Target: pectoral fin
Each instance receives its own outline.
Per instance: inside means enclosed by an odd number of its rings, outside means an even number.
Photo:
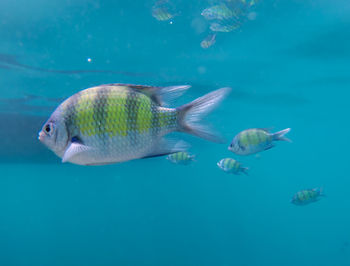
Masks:
[[[87,146],[76,142],[72,142],[67,149],[64,154],[62,158],[62,162],[64,163],[68,161],[70,161],[70,159],[78,155],[89,151],[91,148]]]

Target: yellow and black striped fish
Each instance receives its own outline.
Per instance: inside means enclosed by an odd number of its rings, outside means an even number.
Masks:
[[[195,156],[188,153],[189,152],[184,151],[180,151],[180,152],[173,153],[168,155],[166,159],[175,164],[187,165],[194,161]]]
[[[228,173],[239,174],[242,172],[247,175],[248,175],[248,170],[250,170],[246,167],[243,167],[241,163],[231,158],[223,158],[225,159],[221,159],[217,164],[218,167],[224,171]]]
[[[295,204],[296,205],[306,205],[310,203],[318,201],[321,196],[325,196],[323,193],[323,189],[321,188],[316,188],[312,189],[307,189],[299,191],[294,195],[291,201],[291,203]]]
[[[167,8],[163,7],[154,7],[152,10],[152,16],[159,21],[166,21],[172,19],[175,15],[169,12]]]
[[[200,119],[218,105],[229,92],[230,88],[223,88],[210,93],[178,108],[166,108],[163,101],[180,96],[190,86],[155,87],[138,85],[110,84],[82,90],[60,104],[45,124],[39,134],[39,140],[58,155],[63,161],[83,165],[97,165],[113,163],[148,157],[164,155],[184,150],[184,144],[166,142],[162,137],[174,131],[185,132],[212,141],[219,141],[218,137],[213,134],[207,129],[198,123]]]
[[[274,146],[273,141],[287,141],[292,142],[284,136],[292,129],[288,128],[275,133],[270,133],[267,129],[253,128],[251,129],[247,129],[242,131],[234,137],[228,149],[236,154],[241,155],[248,155],[270,149]]]

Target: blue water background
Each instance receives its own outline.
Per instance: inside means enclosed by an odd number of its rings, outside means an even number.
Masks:
[[[350,265],[349,165],[349,116],[350,2],[343,0],[261,1],[255,10],[256,20],[247,20],[237,32],[218,34],[216,45],[204,51],[198,43],[206,36],[208,24],[200,15],[201,10],[209,5],[208,1],[173,1],[179,13],[172,24],[155,20],[151,15],[153,1],[86,1],[3,0],[0,4],[0,86],[1,90],[0,137],[0,265],[8,266],[85,265],[176,265],[257,266]],[[216,88],[228,86],[233,88],[232,95],[206,120],[228,140],[225,144],[214,144],[191,137],[179,135],[191,144],[191,152],[197,154],[197,161],[189,166],[175,166],[162,158],[134,161],[121,164],[97,167],[85,167],[60,163],[59,159],[37,141],[37,132],[62,98],[88,87],[113,82],[158,85],[189,84],[193,86],[175,105],[182,104]],[[273,128],[274,132],[291,126],[290,136],[294,143],[281,142],[258,157],[237,157],[227,150],[228,143],[237,132],[250,127]],[[322,186],[327,196],[316,203],[301,207],[292,205],[289,200],[297,190]],[[228,175],[218,169],[215,162],[230,155],[250,168],[249,177]],[[124,73],[59,73],[50,70],[97,70],[120,71]]]

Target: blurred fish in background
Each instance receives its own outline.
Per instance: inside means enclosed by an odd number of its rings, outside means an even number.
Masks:
[[[174,11],[174,7],[169,0],[159,0],[153,5],[152,10],[152,15],[156,20],[161,21],[166,21],[170,20],[176,16],[176,14]]]
[[[225,3],[220,3],[219,5],[215,5],[207,8],[202,11],[201,14],[205,19],[210,20],[226,20],[230,19],[234,17],[237,18],[237,16],[233,9],[229,8]]]
[[[214,3],[203,10],[201,14],[209,23],[209,30],[216,33],[221,32],[225,33],[232,32],[240,28],[246,20],[255,20],[256,16],[256,12],[254,12],[254,8],[258,2],[257,0],[224,0],[217,3]],[[207,49],[206,45],[200,46],[204,49]]]
[[[203,49],[207,49],[215,44],[216,40],[216,34],[209,34],[200,44]]]
[[[294,195],[291,201],[292,204],[299,205],[305,205],[318,201],[322,196],[324,197],[323,189],[321,188],[314,188],[312,189],[307,189],[299,191]]]
[[[214,32],[230,32],[234,31],[234,30],[239,28],[240,25],[238,24],[222,24],[218,22],[214,22],[210,24],[210,30]]]

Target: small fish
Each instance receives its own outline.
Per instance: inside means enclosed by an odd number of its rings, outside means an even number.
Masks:
[[[221,3],[221,4],[209,7],[209,8],[204,9],[201,13],[201,14],[205,19],[210,20],[226,20],[231,18],[236,17],[236,15],[234,11],[228,7],[223,3]]]
[[[39,140],[43,143],[65,162],[69,162],[81,165],[100,165],[126,161],[135,159],[159,156],[185,150],[185,146],[178,143],[171,143],[163,138],[167,134],[176,131],[188,133],[215,142],[220,142],[221,140],[200,123],[201,118],[214,109],[230,92],[230,88],[222,88],[207,94],[189,103],[177,108],[167,108],[163,106],[166,98],[171,99],[179,96],[191,86],[154,87],[150,86],[123,84],[108,84],[91,88],[78,92],[60,104],[44,125],[39,133]]]
[[[318,201],[321,196],[325,196],[322,188],[313,188],[315,189],[310,189],[302,190],[296,193],[293,197],[291,201],[292,204],[299,205],[306,205],[310,203]]]
[[[159,21],[166,21],[171,19],[175,17],[176,13],[175,15],[172,11],[174,9],[171,3],[172,2],[170,2],[166,0],[159,0],[161,1],[157,1],[152,8],[152,16]]]
[[[202,44],[200,44],[203,49],[207,49],[215,44],[216,40],[216,34],[210,34],[200,43]]]
[[[194,161],[195,156],[190,154],[189,153],[185,151],[183,151],[174,153],[168,155],[166,159],[173,163],[178,164],[187,165]]]
[[[214,32],[230,32],[239,28],[240,26],[240,24],[239,23],[229,24],[223,24],[216,22],[214,22],[210,24],[210,30]]]
[[[239,174],[242,172],[243,173],[247,175],[248,175],[248,169],[247,167],[243,167],[242,164],[235,160],[231,158],[224,158],[217,163],[217,166],[224,171],[228,173]]]
[[[156,7],[152,8],[152,16],[159,21],[166,21],[171,19],[174,18],[175,15],[170,12],[166,7]]]
[[[287,141],[292,142],[284,136],[286,134],[292,129],[288,128],[281,131],[275,133],[271,133],[265,129],[254,128],[252,129],[248,129],[241,132],[234,137],[228,149],[236,154],[241,155],[248,155],[260,152],[274,147],[273,141]]]

